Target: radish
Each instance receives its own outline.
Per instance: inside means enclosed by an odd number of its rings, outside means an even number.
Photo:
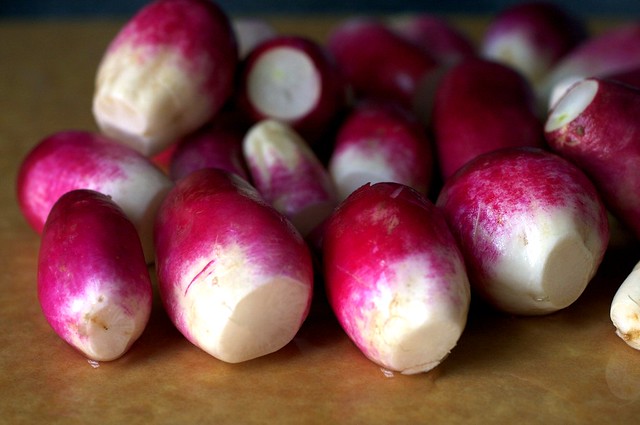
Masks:
[[[639,261],[620,286],[616,292],[611,304],[610,317],[616,329],[616,334],[630,346],[636,350],[640,350],[640,263]]]
[[[240,177],[222,170],[209,168],[196,171],[181,179],[167,196],[160,207],[155,229],[158,287],[165,310],[177,329],[192,343],[214,357],[229,363],[242,362],[277,351],[293,339],[308,314],[313,290],[313,270],[310,252],[300,235],[286,218],[263,200],[255,189]]]
[[[162,198],[173,185],[170,179],[148,159],[136,151],[99,134],[86,131],[61,131],[46,137],[33,148],[24,159],[19,169],[17,181],[17,195],[20,208],[27,221],[36,232],[41,233],[48,214],[59,197],[72,189],[92,189],[110,196],[123,210],[138,230],[147,261],[152,262],[154,257],[153,248],[153,222],[157,208]]]
[[[506,148],[479,156],[467,164],[446,182],[437,200],[437,204],[443,211],[464,255],[472,287],[493,306],[504,312],[523,315],[540,315],[554,312],[569,306],[580,296],[600,265],[608,242],[609,235],[606,211],[593,184],[580,169],[555,154],[537,148]]]
[[[437,89],[433,105],[432,126],[437,157],[442,177],[445,181],[460,167],[470,160],[477,156],[500,148],[526,146],[540,147],[544,145],[543,124],[536,114],[534,96],[531,87],[523,77],[512,68],[497,62],[479,58],[470,58],[459,63],[450,69],[443,77]]]
[[[261,43],[278,35],[276,29],[269,23],[266,20],[255,17],[236,17],[231,21],[238,47],[238,53],[241,60],[245,59],[252,50]]]
[[[282,35],[268,39],[255,47],[245,60],[239,79],[238,105],[255,122],[265,119],[274,119],[288,124],[311,144],[318,144],[346,104],[347,98],[346,84],[333,60],[323,46],[308,38],[300,36],[286,36]]]
[[[216,3],[206,0],[158,0],[147,5],[128,21],[108,47],[98,68],[93,101],[93,114],[98,125],[104,133],[127,144],[147,156],[151,156],[163,150],[175,140],[197,129],[214,116],[232,94],[238,58],[237,43],[229,19]]]
[[[336,316],[346,333],[365,356],[388,371],[412,374],[428,371],[440,364],[457,343],[465,327],[470,301],[470,288],[461,254],[442,215],[427,198],[405,185],[389,182],[364,185],[346,199],[327,222],[323,242],[324,269],[328,299]]]
[[[304,139],[288,125],[275,120],[266,119],[259,122],[249,129],[243,142],[243,150],[253,184],[264,198],[289,219],[303,236],[307,235],[329,216],[337,204],[337,196],[331,177]]]
[[[549,145],[553,150],[577,164],[589,175],[598,188],[611,212],[633,232],[636,238],[640,238],[640,155],[640,126],[638,122],[638,113],[640,109],[640,89],[614,81],[589,78],[580,81],[567,91],[552,110],[545,124],[545,135]]]
[[[38,298],[46,320],[60,337],[93,361],[107,361],[114,360],[124,355],[143,332],[149,320],[152,304],[152,287],[139,238],[135,228],[122,211],[108,196],[91,190],[81,189],[67,192],[53,206],[43,229],[38,261]]]

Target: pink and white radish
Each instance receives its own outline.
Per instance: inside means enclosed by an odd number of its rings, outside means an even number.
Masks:
[[[245,59],[253,49],[263,42],[278,35],[278,33],[274,26],[265,20],[257,17],[245,17],[235,17],[231,21],[238,47],[238,55],[241,60]]]
[[[310,144],[316,144],[343,110],[347,100],[347,89],[346,84],[335,63],[323,46],[307,37],[281,35],[267,40],[255,47],[245,60],[239,79],[238,105],[256,122],[265,119],[273,119],[286,123],[305,138]]]
[[[268,202],[289,219],[298,230],[305,237],[329,216],[338,203],[336,190],[328,172],[304,139],[288,125],[275,120],[266,119],[259,122],[250,128],[245,137],[242,146],[245,160],[247,164],[253,184],[264,198]]]
[[[19,207],[27,221],[36,232],[41,233],[48,215],[55,202],[65,193],[74,189],[92,189],[110,196],[122,209],[138,230],[147,261],[153,262],[153,222],[157,208],[163,197],[173,184],[169,178],[147,158],[130,148],[97,133],[86,131],[61,131],[46,137],[33,148],[24,159],[19,169],[17,181],[17,195]]]
[[[610,311],[610,318],[616,329],[616,334],[631,347],[640,351],[640,261],[635,266],[629,275],[622,283],[616,292],[612,301]]]
[[[345,118],[337,133],[334,148],[330,157],[328,166],[329,172],[336,186],[340,200],[344,199],[355,190],[366,183],[374,183],[386,181],[401,183],[411,187],[423,194],[427,193],[431,182],[433,163],[432,145],[426,130],[412,113],[399,105],[389,102],[364,101],[357,104]]]
[[[501,148],[527,146],[540,147],[544,145],[543,124],[536,114],[533,90],[523,76],[509,66],[494,61],[478,58],[470,58],[459,63],[450,69],[443,77],[436,91],[431,122],[439,167],[444,180],[450,177],[457,169],[476,156]]]
[[[599,267],[608,242],[609,235],[606,211],[593,184],[579,168],[555,154],[537,148],[506,148],[480,156],[468,163],[446,182],[437,200],[437,205],[442,209],[464,255],[471,284],[482,297],[499,310],[513,314],[536,315],[551,313],[567,307],[579,298]]]
[[[545,125],[545,136],[550,147],[559,154],[574,162],[586,172],[597,186],[611,212],[633,232],[636,238],[640,238],[640,124],[637,117],[640,112],[640,89],[610,80],[588,78],[576,83],[557,103],[549,115]]]
[[[209,168],[196,171],[181,179],[167,196],[159,209],[155,230],[158,284],[160,295],[167,314],[180,332],[195,345],[211,355],[226,362],[235,363],[245,361],[277,351],[293,339],[308,314],[313,290],[313,271],[310,253],[301,236],[286,218],[263,200],[256,190],[240,177],[222,170]]]
[[[108,196],[91,190],[81,189],[67,192],[53,206],[43,229],[38,261],[38,298],[46,320],[60,337],[93,361],[108,361],[117,359],[126,353],[143,332],[149,320],[152,304],[152,285],[140,242],[135,228],[123,212]]]
[[[388,182],[362,186],[344,201],[329,220],[325,229],[323,243],[324,268],[327,295],[334,313],[347,334],[364,355],[386,370],[412,374],[429,371],[439,365],[455,346],[465,328],[470,300],[470,289],[462,256],[440,211],[422,195],[405,185]]]
[[[177,139],[197,129],[214,116],[232,94],[238,58],[236,38],[228,18],[216,3],[206,0],[157,0],[145,6],[127,22],[108,47],[98,68],[93,101],[93,112],[96,122],[104,133],[121,141],[148,156],[160,152]]]

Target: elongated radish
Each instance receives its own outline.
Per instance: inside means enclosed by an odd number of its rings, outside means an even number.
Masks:
[[[232,19],[232,27],[234,31],[238,46],[238,54],[240,59],[245,59],[252,50],[261,43],[269,39],[278,35],[277,31],[274,26],[265,20],[257,17],[236,17]]]
[[[149,157],[162,151],[175,140],[197,129],[215,115],[232,94],[238,56],[236,39],[228,17],[217,4],[208,0],[158,0],[145,6],[127,22],[108,47],[98,67],[93,102],[93,112],[96,122],[104,133],[125,143]]]
[[[432,125],[438,162],[443,179],[449,178],[456,170],[474,157],[500,148],[526,146],[540,147],[544,145],[543,125],[536,112],[534,98],[531,87],[521,74],[509,67],[494,61],[477,58],[470,58],[459,63],[450,69],[443,77],[437,89],[433,107]]]
[[[242,145],[244,154],[253,184],[264,198],[289,219],[303,236],[306,236],[328,217],[338,203],[336,190],[328,172],[304,139],[288,125],[275,120],[266,119],[259,122],[249,129]]]
[[[640,350],[640,263],[639,261],[628,276],[622,283],[616,292],[612,301],[610,311],[610,318],[616,329],[616,334],[630,346],[636,350]]]
[[[582,293],[600,265],[608,242],[609,234],[606,211],[593,184],[579,168],[555,154],[536,148],[511,148],[495,151],[478,157],[463,167],[446,182],[436,202],[443,211],[464,255],[472,287],[497,309],[513,314],[532,315],[547,314],[571,305]]]
[[[409,187],[396,183],[379,183],[361,187],[344,201],[326,224],[323,242],[324,269],[328,299],[335,314],[348,336],[368,358],[385,369],[410,374],[428,371],[440,364],[457,343],[465,327],[470,299],[470,289],[461,253],[441,213],[425,197]]]
[[[222,170],[209,168],[196,171],[181,179],[166,197],[159,210],[155,231],[158,283],[161,298],[168,315],[179,331],[195,345],[218,359],[232,363],[242,362],[277,351],[293,339],[308,314],[312,295],[313,273],[309,250],[300,235],[286,218],[263,200],[256,190],[243,179]]]
[[[358,103],[354,109],[348,114],[338,130],[333,151],[329,160],[329,171],[337,188],[339,199],[343,200],[356,189],[364,184],[388,181],[405,184],[424,194],[428,191],[431,182],[433,163],[432,145],[425,129],[413,114],[401,106],[390,102],[364,101]]]
[[[133,225],[123,212],[108,196],[91,190],[81,189],[67,192],[53,206],[43,229],[38,262],[38,298],[45,318],[59,336],[91,360],[108,362],[124,355],[143,332],[148,322],[152,304],[152,286],[139,238]]]
[[[74,189],[92,189],[110,196],[122,209],[138,230],[147,261],[152,262],[154,257],[153,244],[153,221],[160,201],[173,184],[169,178],[148,159],[136,151],[99,134],[86,131],[61,131],[44,138],[25,157],[20,167],[17,180],[17,197],[20,208],[27,221],[36,232],[41,233],[48,214],[56,201],[65,193]]]
[[[636,238],[640,238],[640,157],[640,125],[637,120],[640,109],[640,89],[614,81],[588,78],[576,83],[558,102],[549,115],[545,125],[545,135],[549,145],[553,150],[577,164],[587,173],[597,186],[611,212],[633,232]]]

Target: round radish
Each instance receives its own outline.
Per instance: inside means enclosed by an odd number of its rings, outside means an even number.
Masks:
[[[38,261],[38,298],[45,318],[59,336],[91,360],[98,361],[109,361],[123,356],[143,332],[148,322],[152,305],[152,285],[136,229],[120,209],[108,196],[91,190],[80,189],[68,192],[57,201],[51,210],[43,230]]]
[[[569,306],[580,296],[600,265],[608,242],[609,234],[606,211],[593,184],[580,169],[555,154],[535,148],[513,148],[499,150],[478,157],[463,167],[446,182],[436,202],[443,211],[465,257],[472,286],[488,301],[498,309],[514,314],[533,315],[550,313]]]
[[[365,356],[385,369],[410,374],[428,371],[440,364],[457,343],[465,327],[470,301],[470,289],[462,257],[442,215],[425,197],[405,185],[387,182],[363,186],[347,198],[328,221],[324,232],[323,253],[327,295],[333,311],[347,334]]]
[[[640,262],[638,262],[629,275],[623,282],[618,289],[612,301],[610,311],[610,317],[616,329],[616,334],[630,346],[636,350],[640,350]]]
[[[161,205],[155,227],[158,285],[161,298],[168,315],[179,331],[195,345],[218,359],[232,363],[241,362],[274,352],[291,341],[301,326],[309,311],[313,288],[313,272],[310,252],[300,235],[286,218],[263,200],[255,189],[236,175],[217,169],[203,169],[194,172],[179,181]]]

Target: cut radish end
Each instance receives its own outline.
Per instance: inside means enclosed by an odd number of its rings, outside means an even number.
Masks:
[[[589,79],[576,82],[568,89],[564,90],[563,94],[556,102],[545,125],[545,131],[553,131],[558,129],[572,121],[582,113],[593,100],[598,90],[598,82]]]

